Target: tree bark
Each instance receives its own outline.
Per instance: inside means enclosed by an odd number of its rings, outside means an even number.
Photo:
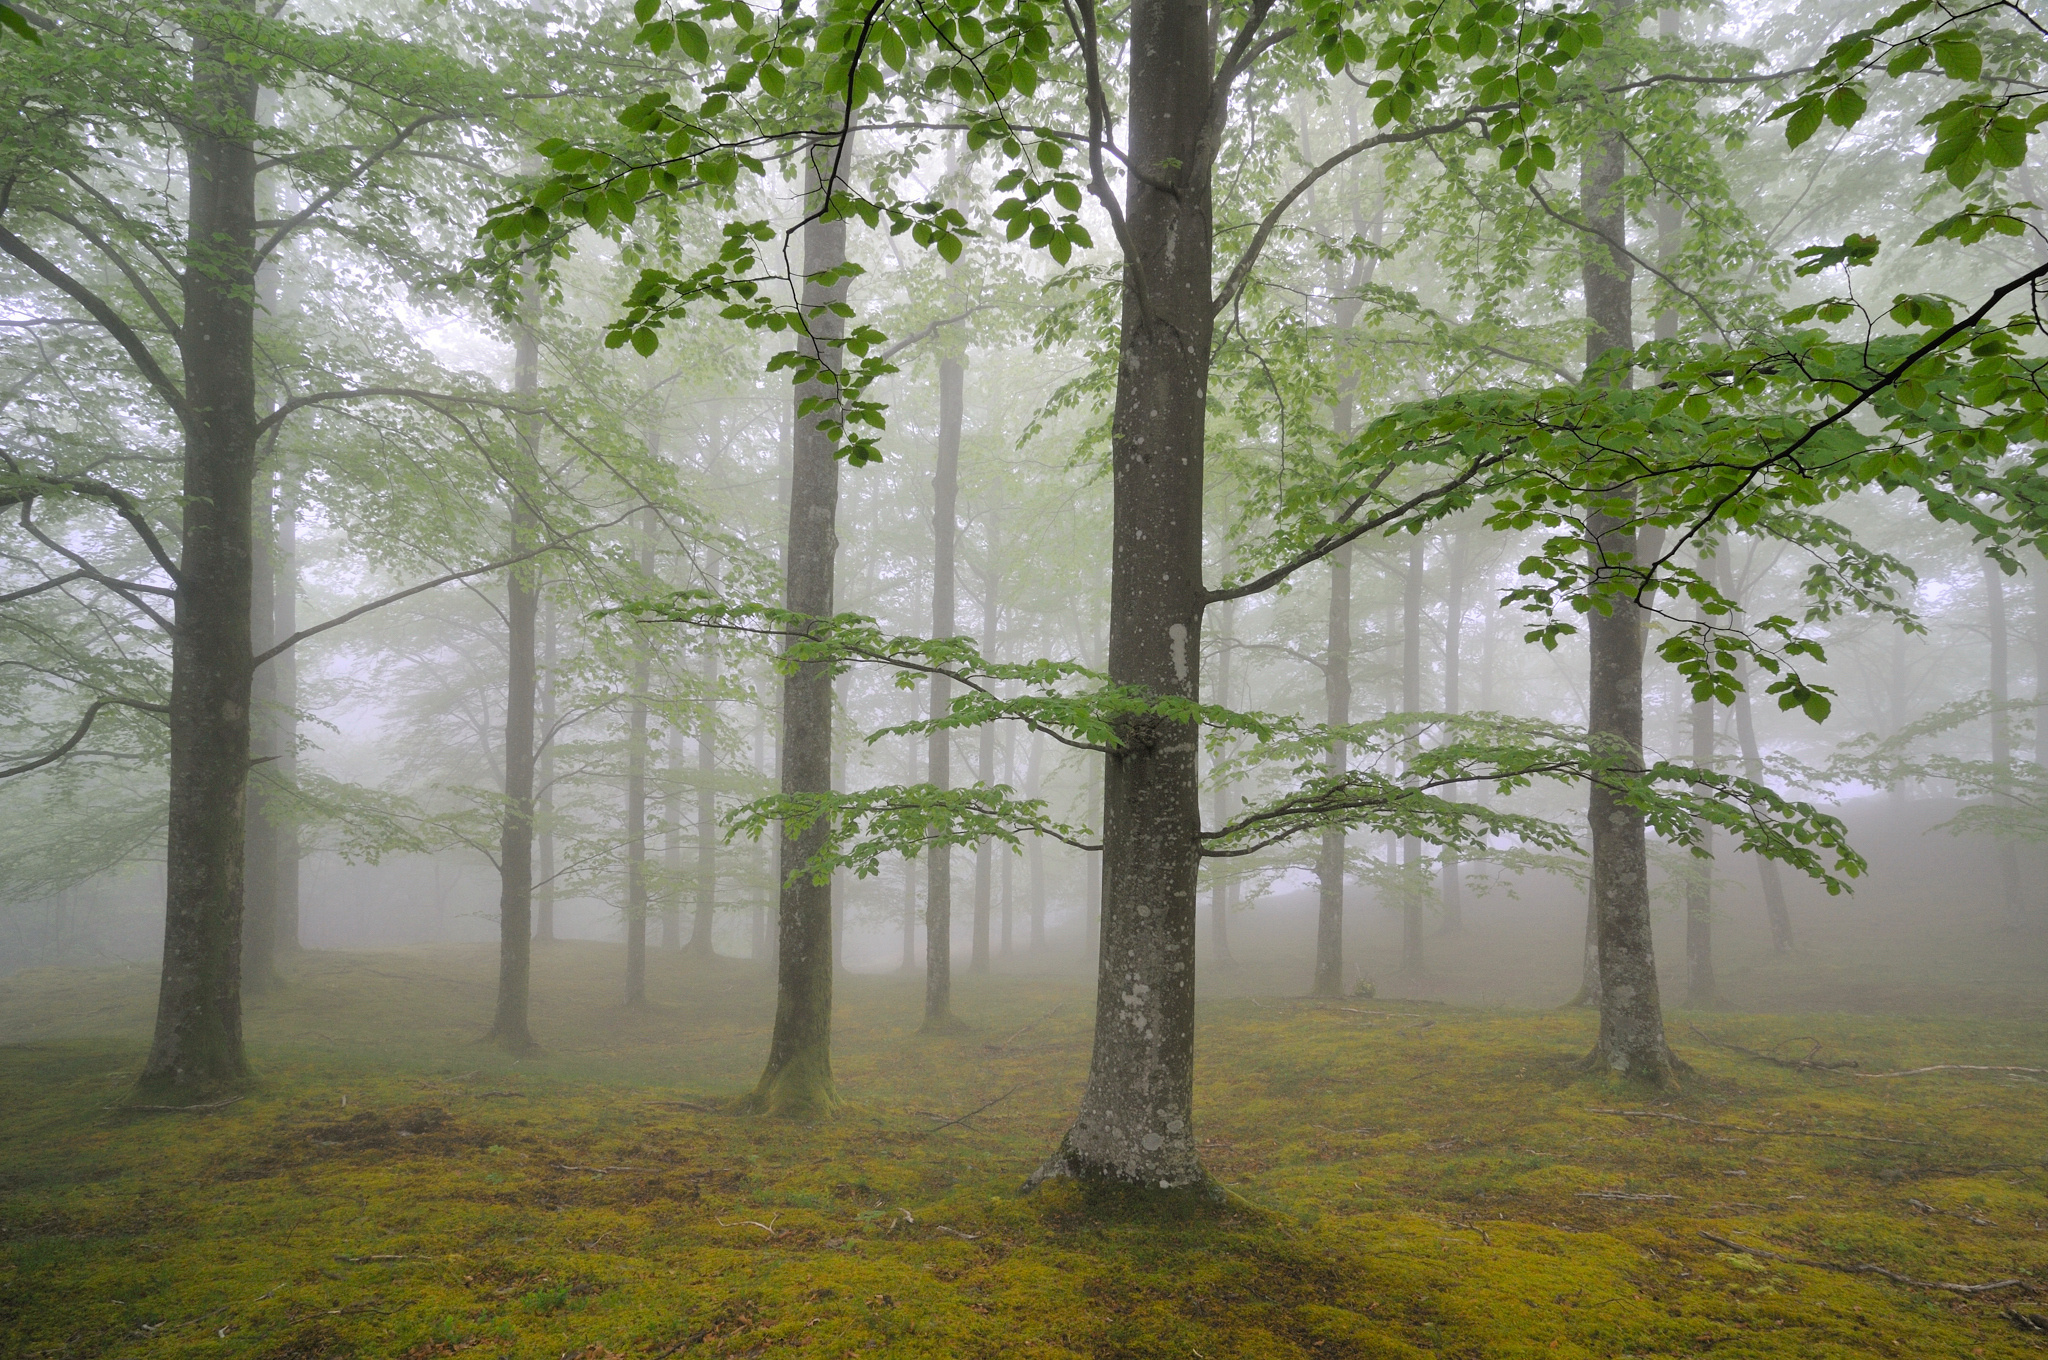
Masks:
[[[689,947],[692,956],[706,960],[716,956],[714,937],[718,827],[716,789],[717,705],[721,660],[715,633],[706,630],[702,643],[704,699],[695,740],[697,782],[695,903]],[[710,568],[714,590],[719,566],[715,557]]]
[[[1187,0],[1136,0],[1130,12],[1129,159],[1120,357],[1112,425],[1113,511],[1109,677],[1115,683],[1191,701],[1199,696],[1204,450],[1207,380],[1213,332],[1210,107],[1216,55],[1207,7]],[[1205,1186],[1192,1125],[1195,901],[1199,846],[1198,727],[1145,714],[1116,721],[1116,741],[1104,760],[1104,894],[1092,1063],[1076,1121],[1033,1181],[1054,1175],[1158,1189]]]
[[[250,743],[251,504],[256,452],[254,347],[256,155],[251,136],[257,98],[252,68],[215,38],[195,33],[191,47],[192,109],[186,132],[188,216],[181,336],[185,404],[182,548],[173,640],[164,953],[153,1042],[138,1083],[142,1090],[182,1096],[237,1082],[247,1075],[241,1015],[241,941],[244,881],[244,814]]]
[[[1789,953],[1794,943],[1793,929],[1777,862],[1759,854],[1756,861],[1775,953]],[[1764,773],[1749,691],[1750,671],[1745,659],[1739,661],[1737,674],[1742,686],[1734,705],[1738,740],[1744,763],[1745,777],[1753,781],[1762,781]]]
[[[280,470],[271,541],[273,574],[273,638],[286,638],[297,633],[296,606],[299,582],[296,530],[300,471],[289,462]],[[281,955],[301,949],[300,880],[302,850],[298,823],[287,802],[283,815],[270,815],[274,849],[273,880],[273,950]],[[296,649],[291,649],[268,662],[272,683],[270,784],[286,800],[297,790],[297,717],[299,693]]]
[[[1338,826],[1322,831],[1317,861],[1318,901],[1315,967],[1310,995],[1335,998],[1343,994],[1346,831]],[[1331,583],[1327,617],[1327,645],[1324,667],[1326,716],[1332,727],[1349,724],[1352,693],[1350,662],[1352,647],[1352,548],[1347,544],[1330,555]],[[1344,774],[1349,764],[1348,742],[1336,741],[1329,748],[1326,768],[1332,776]]]
[[[989,973],[991,966],[991,928],[993,881],[993,841],[985,836],[976,847],[975,894],[973,912],[973,954],[969,969],[976,973]],[[992,562],[984,599],[984,655],[993,656],[996,648],[998,607],[996,578]],[[977,757],[977,777],[983,785],[994,783],[994,725],[985,723],[980,727]],[[994,554],[996,547],[991,533],[990,554]]]
[[[1029,842],[1029,886],[1031,926],[1030,948],[1035,954],[1045,948],[1045,921],[1047,904],[1043,838],[1034,835]],[[1043,733],[1034,730],[1030,752],[1027,796],[1034,799],[1042,796]]]
[[[1993,710],[1991,714],[1991,762],[1997,787],[1993,797],[1994,803],[2011,805],[2008,789],[2012,779],[2012,728],[2010,712],[2003,706],[2010,702],[2009,632],[2004,587],[2004,575],[1998,564],[1987,555],[1982,561],[1987,594],[1987,631],[1990,645],[1989,676]],[[2009,836],[1994,837],[1994,848],[2004,906],[2009,918],[2018,921],[2023,910],[2017,847]]]
[[[1712,823],[1695,818],[1695,828],[1707,857],[1692,861],[1693,874],[1686,883],[1686,951],[1688,978],[1687,1005],[1696,1008],[1708,1007],[1719,1001],[1712,947],[1712,912],[1713,844]],[[1715,731],[1715,705],[1711,699],[1692,703],[1690,717],[1691,763],[1697,769],[1710,770],[1716,766]]]
[[[780,890],[777,929],[777,1009],[769,1057],[750,1104],[756,1111],[802,1118],[826,1115],[838,1104],[831,1066],[831,1025],[834,976],[829,882],[816,882],[807,865],[824,847],[827,829],[821,820],[799,833],[784,824],[779,835]],[[819,427],[819,414],[795,416],[785,583],[786,609],[820,619],[833,613],[839,466],[831,436]],[[781,791],[786,795],[829,794],[832,780],[832,676],[828,664],[807,661],[784,677],[782,693]],[[804,226],[805,276],[800,299],[812,333],[807,343],[818,361],[836,367],[841,354],[828,343],[843,334],[843,322],[830,308],[845,301],[846,279],[828,282],[821,276],[840,267],[846,259],[846,224],[820,215]],[[814,212],[825,205],[819,162],[832,154],[829,147],[813,145],[806,174],[806,203]],[[824,384],[810,381],[796,386],[793,411],[807,399],[830,396]]]
[[[273,662],[254,669],[251,686],[251,763],[244,834],[244,908],[241,969],[245,995],[276,990],[277,879],[279,870],[278,829],[273,818],[269,767],[274,761],[276,686]],[[250,632],[252,654],[261,654],[275,644],[275,571],[271,550],[271,476],[259,475],[252,499]]]
[[[553,734],[557,713],[556,669],[558,645],[556,607],[544,595],[539,604],[540,666],[537,678],[539,713],[538,757],[535,805],[536,882],[533,891],[535,940],[544,944],[556,940],[556,917],[554,805],[555,762]]]
[[[1403,630],[1403,712],[1412,714],[1420,710],[1422,592],[1424,571],[1424,545],[1420,535],[1411,539],[1408,564],[1404,579]],[[1411,835],[1402,840],[1402,938],[1401,973],[1411,977],[1418,976],[1424,971],[1423,919],[1423,858],[1420,838]],[[1408,740],[1411,748],[1420,738],[1411,726]]]
[[[1461,713],[1461,657],[1464,614],[1464,592],[1469,546],[1466,535],[1461,533],[1454,537],[1446,562],[1446,614],[1444,652],[1444,712],[1455,715]],[[1442,918],[1439,928],[1440,935],[1454,936],[1462,933],[1462,866],[1455,850],[1447,848],[1441,853],[1441,881]],[[1459,797],[1458,790],[1454,787],[1446,791],[1445,796],[1453,801]]]
[[[1003,857],[1000,908],[1000,953],[1005,956],[1011,955],[1013,948],[1014,883],[1015,853],[1006,850]],[[1002,764],[1004,782],[1014,785],[1015,777],[1015,726],[1006,722],[1004,729]]]
[[[1232,703],[1232,665],[1235,647],[1234,634],[1235,601],[1227,601],[1218,606],[1216,679],[1213,702],[1227,709]],[[1231,963],[1228,928],[1231,876],[1220,862],[1212,878],[1210,915],[1212,956],[1219,966]],[[1212,812],[1216,826],[1224,826],[1228,820],[1231,788],[1220,780],[1213,792]]]
[[[934,483],[934,567],[932,609],[934,638],[947,638],[956,635],[956,569],[958,470],[964,406],[964,369],[957,359],[949,355],[939,365],[940,423]],[[931,1032],[955,1027],[950,1005],[951,984],[952,848],[938,845],[929,852],[926,900],[926,991],[924,1028]],[[933,731],[928,740],[928,781],[941,790],[951,788],[951,731]],[[931,716],[936,720],[948,710],[951,684],[943,675],[931,678]]]
[[[663,818],[665,825],[663,844],[663,888],[661,896],[661,947],[664,952],[680,952],[683,947],[681,914],[682,896],[682,816],[684,797],[684,746],[681,726],[671,723],[667,728],[663,788]]]
[[[649,896],[646,872],[647,813],[647,743],[649,720],[647,695],[651,680],[651,654],[643,640],[633,639],[626,756],[625,838],[626,900],[626,971],[625,1002],[629,1007],[646,1004],[646,959]],[[654,580],[652,510],[641,511],[637,528],[639,569],[643,582]]]
[[[1600,972],[1600,1030],[1589,1065],[1637,1080],[1665,1083],[1681,1067],[1666,1043],[1652,941],[1644,818],[1607,781],[1595,780],[1589,800],[1592,886]],[[1632,262],[1626,252],[1627,217],[1618,189],[1625,172],[1626,141],[1617,133],[1607,133],[1587,151],[1581,174],[1581,216],[1600,238],[1583,243],[1583,277],[1589,330],[1585,355],[1591,381],[1602,380],[1594,365],[1633,347]],[[1641,608],[1626,599],[1589,614],[1589,744],[1621,775],[1642,769],[1643,677],[1643,622]],[[1619,516],[1597,512],[1589,516],[1599,579],[1634,579],[1639,545],[1637,527],[1627,511]],[[1626,388],[1633,381],[1625,366],[1606,379]]]
[[[500,972],[492,1039],[505,1052],[523,1055],[538,1049],[529,1027],[536,746],[535,722],[538,684],[536,649],[541,576],[536,561],[528,560],[507,569],[508,670],[503,761],[505,805],[500,844]],[[539,467],[539,423],[523,417],[521,435],[527,462],[510,481],[510,545],[513,555],[528,550],[539,537],[540,525],[522,483]],[[515,331],[514,392],[526,405],[538,392],[538,336],[530,322],[522,322]]]

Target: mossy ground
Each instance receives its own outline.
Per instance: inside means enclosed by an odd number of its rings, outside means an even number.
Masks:
[[[961,977],[955,1004],[971,1031],[920,1035],[920,979],[849,976],[838,987],[838,1118],[814,1126],[719,1112],[757,1077],[773,1003],[765,976],[748,964],[655,958],[644,1010],[620,1008],[617,949],[565,944],[538,953],[534,1026],[546,1052],[517,1062],[474,1042],[490,1012],[491,955],[466,947],[302,956],[249,1017],[257,1084],[240,1102],[206,1113],[131,1113],[121,1109],[142,1054],[154,989],[144,969],[26,973],[0,983],[0,1078],[0,1355],[339,1357],[767,1355],[1248,1357],[1999,1356],[2041,1352],[2026,1317],[2048,1312],[2048,1216],[2044,1087],[2018,1074],[1944,1073],[1889,1079],[1776,1067],[1700,1042],[1686,1024],[1758,1049],[1804,1034],[1869,1073],[1939,1062],[2048,1066],[2048,1024],[2038,1019],[1673,1015],[1673,1039],[1697,1077],[1682,1094],[1646,1097],[1575,1070],[1594,1023],[1587,1014],[1231,997],[1201,1009],[1198,1124],[1209,1169],[1232,1192],[1221,1211],[1183,1205],[1140,1216],[1057,1185],[1020,1198],[1019,1184],[1059,1138],[1086,1071],[1091,1004],[1085,983],[1059,977]],[[2021,1278],[2030,1286],[1972,1298],[1781,1262],[1706,1239],[1704,1232],[1765,1251],[1949,1282]],[[1594,1108],[1646,1109],[1705,1122],[1602,1116]],[[933,1129],[1000,1096],[982,1115]]]

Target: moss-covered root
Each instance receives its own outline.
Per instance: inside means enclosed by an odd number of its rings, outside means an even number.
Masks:
[[[754,1091],[741,1102],[741,1111],[794,1119],[811,1120],[829,1118],[840,1104],[832,1073],[829,1049],[822,1045],[799,1048],[780,1064],[771,1061]]]

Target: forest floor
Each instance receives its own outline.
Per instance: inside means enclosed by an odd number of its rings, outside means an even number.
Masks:
[[[2048,1093],[2038,1073],[1915,1067],[2048,1067],[2048,1023],[2038,1018],[1673,1013],[1671,1036],[1695,1074],[1682,1092],[1647,1096],[1574,1068],[1593,1037],[1589,1013],[1247,996],[1206,1001],[1199,1012],[1197,1126],[1224,1208],[1138,1217],[1058,1185],[1020,1196],[1021,1181],[1059,1139],[1085,1076],[1092,1014],[1087,984],[1056,976],[960,977],[955,994],[969,1032],[919,1035],[917,978],[851,975],[839,985],[837,1072],[844,1114],[810,1127],[721,1112],[758,1072],[774,1002],[754,965],[655,957],[646,1008],[617,1007],[618,947],[567,943],[538,951],[534,1019],[545,1053],[518,1063],[476,1043],[494,983],[491,952],[468,945],[301,956],[248,1017],[255,1085],[233,1105],[168,1114],[123,1108],[146,1041],[154,990],[148,969],[42,970],[0,980],[0,1355],[45,1356],[407,1357],[928,1356],[1234,1357],[2019,1356],[2048,1350]]]

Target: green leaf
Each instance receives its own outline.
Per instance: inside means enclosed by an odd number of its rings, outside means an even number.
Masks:
[[[1811,138],[1821,125],[1824,114],[1823,104],[1817,94],[1805,96],[1786,107],[1792,112],[1787,124],[1786,137],[1788,146],[1796,148]]]
[[[679,18],[674,23],[677,44],[685,54],[695,61],[706,62],[710,55],[710,43],[705,30],[693,20]]]
[[[1925,66],[1932,56],[1932,49],[1924,43],[1915,43],[1899,47],[1894,51],[1886,65],[1887,74],[1895,79]]]
[[[4,29],[31,44],[42,45],[42,37],[22,13],[4,2],[0,2],[0,29]]]
[[[1079,184],[1069,180],[1057,180],[1052,187],[1054,197],[1061,207],[1071,212],[1079,211],[1081,204],[1081,192]],[[2024,147],[2024,137],[2021,145]]]
[[[632,348],[643,357],[652,356],[659,347],[659,338],[656,331],[642,326],[634,331],[631,338]]]
[[[2008,115],[2002,115],[1993,119],[1985,131],[1983,143],[1985,158],[1991,165],[2002,168],[2013,168],[2026,163],[2028,138],[2025,126],[2020,120]]]
[[[644,25],[652,21],[660,9],[660,0],[635,0],[633,12],[636,23]]]
[[[1845,128],[1853,127],[1867,109],[1867,98],[1853,85],[1841,85],[1826,100],[1825,113],[1828,120],[1838,126]]]
[[[1958,81],[1975,81],[1980,77],[1982,69],[1982,51],[1974,41],[1955,37],[1937,37],[1934,42],[1934,58],[1944,74]]]

